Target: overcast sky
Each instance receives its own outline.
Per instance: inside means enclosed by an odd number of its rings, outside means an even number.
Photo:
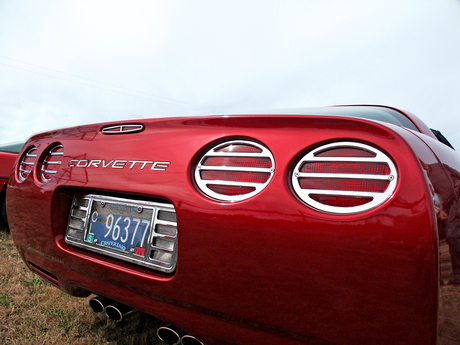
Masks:
[[[323,106],[341,104],[378,104],[394,106],[412,112],[433,128],[440,129],[460,151],[460,0],[353,0],[253,1],[249,0],[207,1],[113,1],[68,1],[0,0],[0,143],[24,140],[36,132],[88,123],[153,117],[237,113],[262,109]]]

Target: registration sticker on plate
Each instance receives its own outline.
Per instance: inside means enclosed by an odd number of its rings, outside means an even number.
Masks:
[[[125,205],[95,200],[92,204],[90,215],[88,230],[85,237],[85,241],[92,244],[115,250],[144,257],[146,247],[150,236],[153,213],[152,209],[137,206]]]

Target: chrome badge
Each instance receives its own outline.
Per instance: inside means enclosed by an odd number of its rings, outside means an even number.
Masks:
[[[124,124],[122,125],[118,125],[103,127],[102,129],[102,133],[105,134],[123,134],[140,132],[144,129],[144,125],[140,124]]]

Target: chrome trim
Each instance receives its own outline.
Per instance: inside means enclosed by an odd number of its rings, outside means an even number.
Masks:
[[[33,152],[37,152],[37,147],[33,146],[28,149],[19,162],[18,167],[18,172],[17,177],[21,183],[22,182],[26,180],[26,179],[32,172],[36,163],[37,153],[30,153]],[[24,160],[28,158],[36,159],[35,160],[31,162],[27,162]]]
[[[119,302],[115,302],[114,304],[108,305],[105,309],[105,313],[108,318],[113,321],[118,322],[122,321],[124,317],[128,315],[137,311],[135,308],[131,307]]]
[[[100,314],[104,312],[107,306],[108,306],[113,304],[117,302],[109,298],[99,295],[95,297],[94,297],[89,301],[89,305],[94,312],[98,314]]]
[[[124,124],[122,125],[116,125],[104,127],[101,130],[103,134],[121,134],[134,133],[142,131],[144,129],[144,125],[140,124]]]
[[[188,335],[184,335],[181,339],[181,345],[204,345],[204,343],[199,340],[195,337],[187,334]]]
[[[63,145],[61,144],[57,144],[59,145],[52,146],[45,151],[46,152],[47,152],[45,156],[41,165],[41,171],[40,175],[42,180],[42,182],[46,183],[50,181],[51,179],[52,178],[47,178],[46,179],[45,174],[56,174],[58,169],[54,170],[49,170],[45,169],[46,164],[47,165],[53,165],[60,166],[62,163],[62,161],[50,161],[48,160],[52,157],[62,157],[64,154],[64,152],[53,152],[54,150],[63,149]]]
[[[245,200],[261,192],[270,182],[273,177],[275,170],[275,161],[273,156],[269,149],[264,146],[253,141],[245,140],[233,140],[220,143],[212,148],[202,156],[195,169],[195,180],[199,188],[204,194],[213,199],[226,202],[235,202]],[[206,170],[210,170],[248,172],[262,172],[267,173],[270,175],[265,183],[264,183],[229,181],[213,180],[202,180],[200,172]],[[222,166],[206,166],[202,165],[206,159],[213,156],[222,157],[244,157],[267,158],[271,160],[271,168],[232,167]],[[207,185],[222,185],[231,186],[252,187],[256,189],[254,191],[246,194],[231,196],[217,193],[210,189]],[[254,146],[260,149],[262,151],[258,153],[221,152],[215,152],[219,149],[229,145],[245,145]]]
[[[157,337],[163,342],[169,345],[177,345],[181,344],[181,339],[186,333],[180,329],[172,325],[167,325],[158,328],[156,334],[157,332]]]
[[[353,142],[336,142],[319,147],[309,152],[299,160],[292,173],[291,182],[294,190],[300,199],[310,206],[318,210],[330,213],[341,214],[351,214],[365,211],[376,207],[389,199],[395,190],[398,180],[398,175],[396,167],[392,160],[386,154],[371,146],[365,144]],[[373,192],[353,191],[314,189],[301,189],[299,181],[303,177],[334,178],[356,179],[369,180],[383,180],[390,181],[387,189],[382,193]],[[388,164],[390,171],[389,175],[347,174],[333,173],[335,174],[317,173],[303,173],[299,171],[305,162],[335,162],[359,162],[382,163]],[[357,206],[347,207],[329,206],[311,199],[310,194],[346,196],[353,196],[372,197],[373,200],[365,204]],[[341,147],[353,147],[375,153],[376,157],[315,157],[315,153],[329,149]]]

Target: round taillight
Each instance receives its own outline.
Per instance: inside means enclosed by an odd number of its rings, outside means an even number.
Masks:
[[[26,150],[26,151],[21,158],[18,165],[18,169],[17,174],[19,181],[24,181],[30,174],[33,171],[37,157],[37,148],[35,147],[31,147]]]
[[[49,182],[58,170],[61,164],[63,155],[64,155],[64,150],[62,145],[58,144],[53,146],[46,150],[46,152],[41,163],[40,170],[40,176],[41,180],[45,183]]]
[[[348,214],[366,211],[383,203],[392,195],[396,187],[398,174],[395,165],[387,155],[375,148],[364,144],[352,142],[339,142],[322,146],[311,151],[301,158],[294,170],[292,176],[292,187],[301,200],[310,206],[318,210],[331,213]]]
[[[217,145],[203,155],[196,167],[195,172],[195,180],[200,190],[209,197],[221,201],[233,202],[247,199],[261,192],[268,184],[273,176],[275,169],[275,165],[273,156],[269,150],[262,145],[252,141],[240,140],[233,140]]]

